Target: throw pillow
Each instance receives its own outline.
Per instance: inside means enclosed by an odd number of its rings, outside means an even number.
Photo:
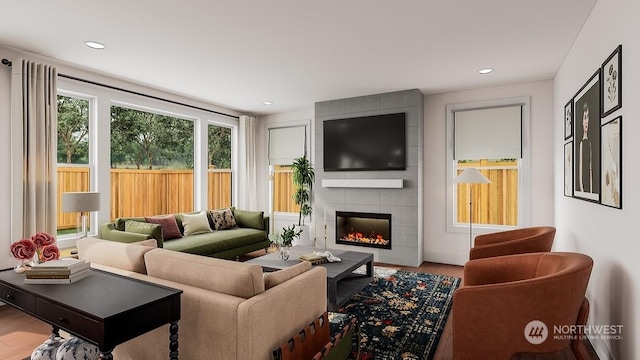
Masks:
[[[182,223],[184,227],[184,234],[185,236],[203,233],[211,232],[211,230],[206,212],[205,211],[195,214],[188,214],[182,213],[181,216]]]
[[[267,273],[264,275],[265,289],[266,290],[273,287],[278,285],[303,273],[311,269],[311,262],[303,261],[291,267],[273,272]]]
[[[158,247],[162,247],[163,241],[163,231],[161,225],[157,224],[142,222],[127,220],[125,223],[125,231],[135,233],[142,234],[150,236],[157,241]]]
[[[162,225],[163,240],[169,240],[183,237],[179,229],[174,215],[166,215],[164,216],[145,217],[146,223],[152,223]]]
[[[226,209],[218,211],[212,211],[211,213],[213,222],[216,230],[223,230],[232,228],[237,226],[235,218],[231,209]]]
[[[264,211],[250,211],[235,209],[233,212],[238,227],[251,228],[260,230],[264,230],[264,221],[263,223]]]

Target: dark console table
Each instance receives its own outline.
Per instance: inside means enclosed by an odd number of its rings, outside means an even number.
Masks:
[[[180,318],[180,298],[182,291],[94,269],[90,269],[91,275],[72,284],[46,284],[40,285],[24,284],[24,275],[8,270],[0,272],[0,300],[22,311],[51,324],[55,333],[61,329],[97,345],[100,351],[100,359],[113,360],[112,352],[115,346],[166,324],[170,323],[169,346],[171,360],[178,359],[178,322]]]

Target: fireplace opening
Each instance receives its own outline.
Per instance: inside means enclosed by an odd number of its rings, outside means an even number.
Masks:
[[[386,249],[391,249],[391,214],[366,213],[354,212],[344,212],[336,211],[336,243],[340,244],[362,246]]]

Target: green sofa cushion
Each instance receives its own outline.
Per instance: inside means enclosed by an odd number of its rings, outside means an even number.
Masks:
[[[162,247],[163,243],[162,227],[161,225],[137,221],[127,220],[125,223],[125,231],[130,232],[148,235],[155,239],[156,239],[158,247]]]
[[[264,230],[264,220],[263,222],[264,215],[264,211],[250,211],[235,209],[233,213],[238,226],[244,228],[251,228],[260,230]]]
[[[146,222],[145,218],[143,217],[124,217],[120,218],[115,219],[115,226],[116,230],[123,231],[125,231],[125,224],[127,220],[129,220],[141,222]]]
[[[260,230],[243,228],[232,229],[194,235],[178,239],[165,241],[163,247],[166,249],[202,255],[209,255],[231,249],[264,241],[266,237],[265,232]]]

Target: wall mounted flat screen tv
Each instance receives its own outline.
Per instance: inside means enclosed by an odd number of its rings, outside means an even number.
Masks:
[[[389,170],[404,170],[406,166],[406,113],[389,114],[323,121],[323,139],[324,171],[366,171]]]

